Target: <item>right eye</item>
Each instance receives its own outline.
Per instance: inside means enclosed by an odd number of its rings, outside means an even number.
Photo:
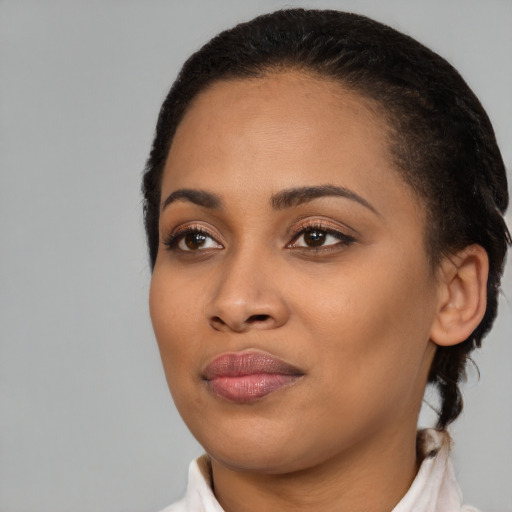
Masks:
[[[172,234],[165,242],[165,245],[171,250],[187,252],[194,252],[203,250],[220,249],[224,247],[214,239],[210,234],[203,230],[192,228],[184,230]]]

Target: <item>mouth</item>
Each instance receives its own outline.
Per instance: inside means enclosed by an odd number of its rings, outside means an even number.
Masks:
[[[269,354],[255,351],[245,351],[247,352],[230,353],[224,354],[214,359],[204,370],[202,376],[210,392],[229,401],[237,403],[249,403],[260,399],[297,382],[305,373],[290,364]]]

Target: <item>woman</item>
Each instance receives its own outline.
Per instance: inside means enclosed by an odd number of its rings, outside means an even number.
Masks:
[[[151,316],[169,386],[179,412],[208,455],[191,464],[187,496],[168,511],[336,510],[341,511],[444,511],[472,510],[463,506],[448,458],[450,440],[445,429],[462,411],[459,385],[468,356],[489,330],[496,314],[497,296],[509,235],[502,217],[508,204],[506,174],[490,123],[477,99],[454,69],[441,58],[409,37],[361,16],[333,11],[287,10],[263,16],[218,35],[187,61],[162,107],[144,179],[145,219],[153,275],[150,296]],[[437,429],[416,433],[418,415],[427,382],[439,389],[440,407]]]

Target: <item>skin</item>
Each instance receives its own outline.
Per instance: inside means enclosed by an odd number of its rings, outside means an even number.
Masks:
[[[171,193],[183,189],[203,190],[216,195],[223,206],[212,208],[182,197],[161,208],[160,244],[150,290],[150,312],[169,387],[178,410],[189,428],[211,457],[215,494],[226,511],[246,512],[259,510],[390,511],[407,491],[417,471],[415,444],[417,418],[435,348],[432,338],[441,301],[450,298],[431,270],[425,248],[425,211],[420,199],[399,177],[389,153],[386,124],[369,102],[331,82],[293,72],[284,72],[264,78],[216,83],[195,99],[177,130],[165,168],[162,186],[162,206]],[[276,356],[300,369],[304,375],[292,385],[249,404],[234,403],[212,395],[201,376],[206,365],[222,353],[255,350]],[[292,187],[343,186],[363,200],[329,195],[277,209],[271,205],[272,197]],[[165,243],[170,236],[185,227],[208,232],[204,245],[190,249],[184,236],[176,238],[171,249]],[[310,247],[301,231],[312,226],[341,232],[341,237],[329,233],[321,247]]]

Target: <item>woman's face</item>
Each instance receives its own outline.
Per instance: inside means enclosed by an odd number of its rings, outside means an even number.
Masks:
[[[385,124],[365,100],[333,83],[290,72],[264,78],[217,83],[198,96],[178,127],[163,174],[159,249],[151,285],[150,300],[151,316],[171,393],[184,421],[215,462],[230,468],[275,473],[304,469],[374,446],[414,429],[434,349],[429,339],[437,302],[436,282],[430,270],[424,243],[425,221],[423,205],[395,171],[387,145]]]

